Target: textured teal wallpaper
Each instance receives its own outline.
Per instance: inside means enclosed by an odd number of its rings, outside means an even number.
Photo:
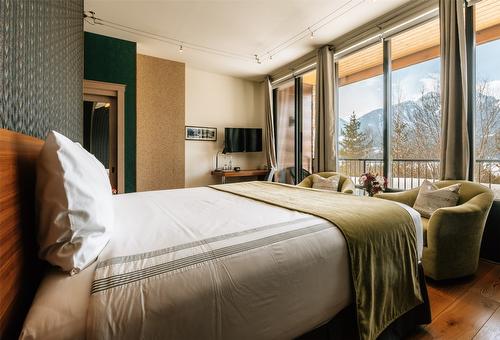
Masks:
[[[83,138],[82,89],[83,65],[83,50],[84,40],[82,15],[83,7],[83,0],[57,0],[49,1],[27,0],[0,0],[0,127],[44,139],[50,130],[56,130],[74,140],[81,142]]]
[[[134,192],[136,189],[136,43],[91,33],[85,31],[84,42],[84,78],[88,80],[92,80],[122,84],[126,84],[125,103],[125,192]]]

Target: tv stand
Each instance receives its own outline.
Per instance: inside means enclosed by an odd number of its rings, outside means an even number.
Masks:
[[[253,170],[242,170],[238,171],[230,170],[215,170],[211,171],[211,175],[216,177],[220,177],[221,183],[224,184],[226,183],[226,178],[239,178],[252,177],[256,177],[260,180],[264,180],[267,175],[269,171],[267,170],[251,169]]]

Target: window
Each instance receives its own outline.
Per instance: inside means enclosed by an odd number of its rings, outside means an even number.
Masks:
[[[391,141],[392,171],[391,187],[395,188],[406,189],[419,186],[424,179],[439,180],[440,136],[440,119],[441,115],[440,106],[440,42],[439,23],[438,18],[428,22],[405,31],[391,38],[391,53],[392,73],[391,78],[392,102]]]
[[[397,28],[404,30],[375,43],[341,56],[336,60],[337,74],[336,102],[338,117],[338,136],[339,170],[356,180],[362,172],[387,173],[391,187],[402,189],[418,187],[424,179],[437,180],[440,176],[439,171],[441,119],[440,94],[440,31],[439,18],[435,17],[407,29],[404,24]],[[490,186],[500,198],[500,0],[483,0],[474,5],[476,41],[475,52],[475,102],[469,101],[475,105],[474,128],[474,180]],[[280,181],[295,184],[306,173],[313,172],[315,117],[315,71],[292,81],[276,90],[277,101],[278,157],[281,167],[286,170]],[[471,28],[471,12],[468,8],[465,12],[467,28]],[[384,73],[384,65],[389,65],[390,73]],[[390,108],[385,107],[386,99],[390,101]],[[391,136],[384,135],[386,126]]]
[[[377,43],[338,60],[338,69],[339,140],[340,170],[354,178],[367,171],[383,174],[384,166],[384,123],[386,119],[384,109],[384,77],[383,62],[386,57],[392,69],[391,82],[392,117],[388,116],[391,134],[390,139],[390,156],[392,163],[387,165],[391,171],[390,186],[396,188],[407,189],[419,186],[424,179],[439,179],[440,133],[440,46],[439,20],[435,19],[406,30],[387,39],[386,44],[390,47],[391,55],[384,56],[383,43]]]
[[[381,43],[377,43],[340,59],[338,63],[338,110],[339,118],[338,122],[339,132],[338,142],[340,171],[356,179],[362,173],[369,171],[382,174],[383,170],[383,77],[382,73],[383,48]]]
[[[475,6],[476,28],[476,76],[474,149],[475,156],[474,175],[474,180],[487,185],[494,190],[496,198],[500,198],[500,58],[500,0],[484,0]]]

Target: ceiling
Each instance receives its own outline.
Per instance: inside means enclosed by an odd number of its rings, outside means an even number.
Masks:
[[[179,46],[170,44],[130,32],[126,32],[103,25],[92,25],[85,22],[85,31],[96,33],[137,42],[138,53],[154,56],[185,63],[195,68],[242,78],[256,80],[318,47],[411,0],[200,0],[196,1],[176,0],[85,0],[85,11],[94,11],[97,18],[184,42],[183,53],[179,53]],[[210,53],[190,48],[190,43],[239,55],[236,57],[230,57],[214,53]],[[284,47],[269,60],[269,51],[291,39]],[[315,31],[313,40],[307,30],[309,26]],[[253,59],[255,54],[260,55],[261,65]]]

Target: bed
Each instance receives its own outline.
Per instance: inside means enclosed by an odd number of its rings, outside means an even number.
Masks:
[[[9,241],[8,251],[2,250],[1,270],[9,275],[2,275],[2,292],[7,298],[1,306],[1,335],[17,336],[24,321],[21,338],[154,338],[160,334],[165,338],[198,338],[202,333],[205,338],[237,338],[284,339],[297,337],[319,328],[326,327],[354,303],[347,245],[341,230],[323,218],[213,188],[198,188],[139,193],[114,196],[114,206],[117,230],[96,262],[78,274],[70,277],[52,268],[47,268],[35,257],[33,237],[26,237],[26,231],[33,228],[33,166],[43,141],[4,130],[0,130],[0,156],[2,160],[2,178],[9,178],[1,188],[2,243]],[[404,319],[412,324],[428,322],[430,316],[425,288],[420,271],[421,287],[425,303],[406,314]],[[421,235],[420,218],[415,218],[416,235]],[[416,244],[420,255],[422,247],[421,236]],[[41,267],[45,272],[42,280]]]

